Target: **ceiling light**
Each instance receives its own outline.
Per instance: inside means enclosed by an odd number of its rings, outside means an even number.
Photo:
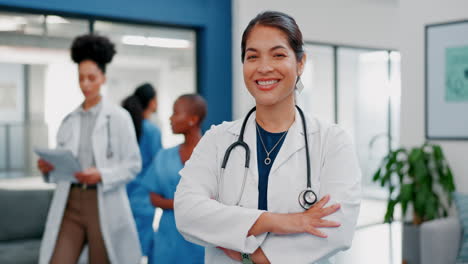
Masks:
[[[142,36],[128,35],[126,35],[122,37],[122,43],[124,44],[131,45],[135,45],[142,46],[146,45],[147,39],[146,41],[146,37]]]
[[[153,37],[147,37],[135,35],[126,35],[122,37],[122,43],[125,44],[129,45],[146,46],[156,47],[169,48],[189,48],[191,45],[190,41],[182,39],[165,38]]]
[[[190,41],[181,39],[164,38],[154,37],[148,37],[147,40],[147,45],[150,46],[156,47],[171,48],[189,48],[190,46]]]
[[[65,24],[69,23],[69,21],[59,16],[52,15],[48,15],[47,17],[46,15],[46,23],[49,24]]]

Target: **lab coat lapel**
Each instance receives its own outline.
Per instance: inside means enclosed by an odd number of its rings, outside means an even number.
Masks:
[[[271,169],[270,174],[271,175],[295,153],[305,147],[305,145],[302,127],[301,118],[296,109],[296,114],[294,122],[289,129],[285,139],[279,151],[277,156],[274,161]]]
[[[102,166],[103,158],[107,156],[101,154],[104,150],[102,149],[103,143],[102,143],[104,139],[111,140],[107,138],[103,138],[102,133],[105,133],[107,124],[107,119],[109,115],[110,117],[111,112],[110,105],[102,98],[102,105],[101,109],[98,114],[94,128],[92,134],[92,139],[93,149],[95,160],[96,166]],[[103,142],[108,142],[107,140]]]
[[[64,118],[70,120],[66,120],[62,121],[62,123],[69,122],[69,128],[67,124],[67,129],[69,129],[70,130],[66,133],[70,136],[66,136],[66,139],[60,139],[63,140],[70,140],[69,150],[76,156],[78,156],[78,152],[80,136],[80,132],[81,120],[79,110],[80,107],[76,108],[73,112],[69,114],[70,115]],[[67,145],[65,141],[60,142],[60,141],[56,143],[58,143],[58,147],[62,147],[66,145]]]
[[[102,106],[97,118],[96,121],[92,134],[94,138],[96,134],[96,133],[102,129],[107,125],[107,116],[110,116],[109,106],[105,99],[103,97],[102,100]]]

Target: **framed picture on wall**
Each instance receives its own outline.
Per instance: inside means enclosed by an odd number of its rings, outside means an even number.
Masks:
[[[426,139],[447,140],[468,140],[468,20],[445,23],[426,25],[425,30],[425,133]]]

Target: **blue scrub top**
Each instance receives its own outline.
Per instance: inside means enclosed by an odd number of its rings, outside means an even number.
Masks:
[[[161,139],[161,133],[159,128],[147,120],[143,120],[142,127],[142,132],[140,136],[139,146],[142,159],[142,169],[133,181],[127,184],[127,191],[130,204],[137,228],[141,247],[144,256],[148,256],[152,247],[152,238],[153,230],[152,226],[155,210],[150,201],[148,189],[141,185],[140,181],[157,153],[162,148]]]
[[[174,210],[163,210],[158,229],[154,234],[154,243],[152,252],[149,261],[150,264],[161,263],[182,263],[187,264],[204,263],[204,248],[190,242],[186,241],[178,231],[176,227],[174,214]],[[146,173],[143,177],[141,182],[146,187],[153,192],[161,195],[167,199],[174,199],[176,188],[180,180],[179,172],[183,167],[179,153],[180,145],[172,148],[166,149],[159,151]]]
[[[160,129],[149,121],[145,119],[142,124],[142,132],[139,144],[142,160],[142,172],[150,165],[153,159],[157,153],[162,147],[161,140],[161,133]],[[141,173],[138,175],[143,175]]]
[[[273,165],[275,159],[286,137],[285,132],[277,133],[271,133],[263,129],[260,125],[256,124],[258,129],[256,134],[257,136],[257,161],[259,178],[258,185],[258,190],[259,194],[258,201],[258,209],[263,210],[268,210],[267,196],[268,190],[268,180],[270,171]],[[267,154],[261,140],[263,141],[267,150],[271,152],[269,156],[271,163],[267,166],[264,161],[267,157]],[[278,142],[278,144],[272,151],[272,149]]]

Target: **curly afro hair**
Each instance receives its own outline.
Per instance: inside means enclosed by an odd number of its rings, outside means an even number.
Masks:
[[[106,69],[106,65],[112,61],[113,57],[116,53],[115,46],[108,38],[103,36],[92,34],[87,34],[76,37],[73,42],[71,48],[71,57],[74,62],[78,64],[85,60],[91,60],[95,62],[104,74]]]

